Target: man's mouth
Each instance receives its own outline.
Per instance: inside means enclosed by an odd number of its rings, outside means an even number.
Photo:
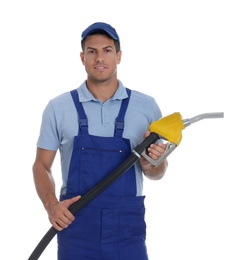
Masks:
[[[95,66],[95,69],[101,71],[101,70],[105,70],[106,68],[106,66]]]

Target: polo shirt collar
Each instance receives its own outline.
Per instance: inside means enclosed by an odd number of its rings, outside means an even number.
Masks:
[[[86,85],[86,81],[85,80],[79,88],[78,90],[79,97],[79,101],[82,102],[95,101],[99,101],[91,94]],[[122,100],[128,97],[128,96],[127,92],[125,88],[120,80],[118,80],[118,86],[117,90],[111,99],[112,100]]]

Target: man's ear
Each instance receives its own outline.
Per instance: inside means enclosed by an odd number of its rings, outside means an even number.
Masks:
[[[83,64],[84,66],[84,53],[82,52],[80,52],[80,57]]]
[[[120,64],[121,60],[122,53],[121,49],[117,54],[117,64]]]

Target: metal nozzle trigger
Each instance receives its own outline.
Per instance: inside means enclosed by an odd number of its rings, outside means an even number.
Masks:
[[[177,145],[173,143],[167,142],[166,145],[166,149],[163,154],[162,154],[158,160],[155,160],[151,158],[151,157],[147,155],[146,150],[141,153],[142,156],[149,161],[152,165],[156,167],[160,165],[160,163],[164,160],[174,151],[177,146]]]

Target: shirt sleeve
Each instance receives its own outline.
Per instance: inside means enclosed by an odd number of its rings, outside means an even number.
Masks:
[[[58,134],[57,127],[56,119],[53,107],[51,101],[50,101],[45,108],[42,115],[42,119],[41,123],[40,132],[37,143],[37,147],[48,150],[51,150],[56,151],[59,147],[60,143]]]
[[[154,106],[153,113],[153,117],[152,121],[156,121],[160,119],[162,117],[162,113],[160,109],[160,108],[155,100],[154,101]]]

